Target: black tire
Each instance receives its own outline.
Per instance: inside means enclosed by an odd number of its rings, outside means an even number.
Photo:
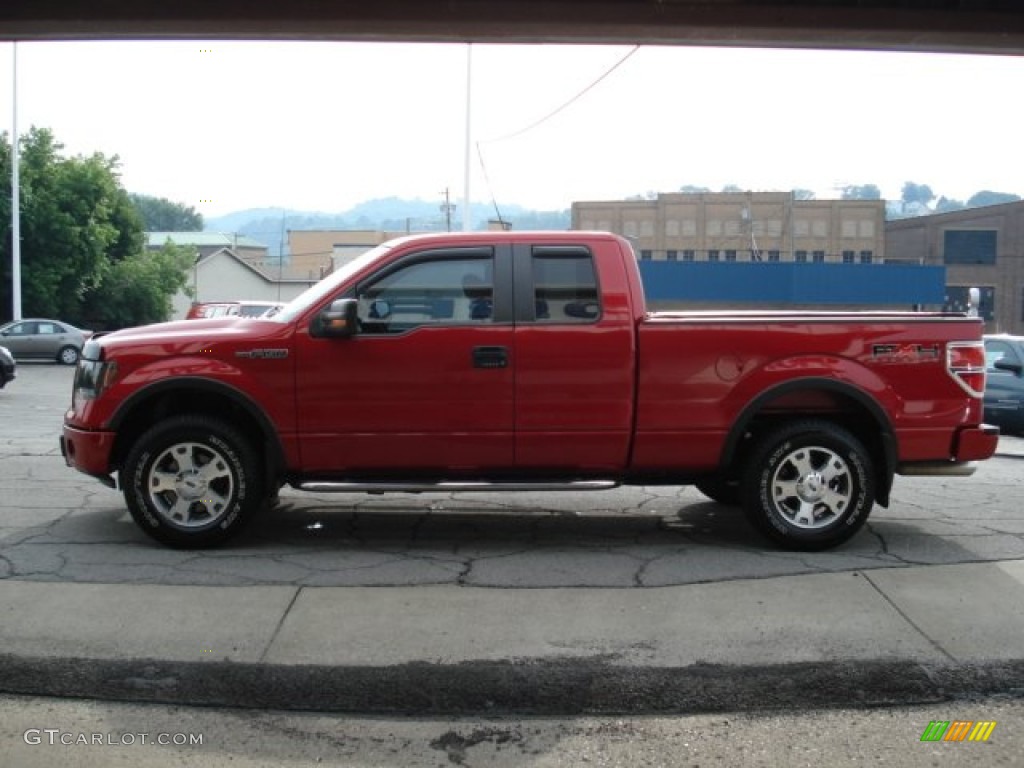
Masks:
[[[875,487],[873,461],[861,442],[849,432],[827,421],[807,420],[786,425],[763,438],[752,452],[743,477],[741,492],[745,513],[753,525],[766,536],[789,549],[808,551],[823,550],[845,542],[855,534],[866,521],[874,502]]]
[[[126,502],[133,519],[150,536],[164,544],[184,548],[206,548],[219,545],[238,534],[264,504],[264,489],[260,463],[252,446],[236,429],[218,420],[204,416],[192,415],[173,418],[159,423],[143,434],[132,447],[120,472],[121,483]]]
[[[75,346],[67,345],[60,348],[56,357],[57,362],[66,365],[75,365],[79,362],[80,352]]]
[[[694,485],[700,492],[715,502],[728,506],[739,506],[741,502],[740,485],[738,481],[728,480],[717,476],[699,481]]]

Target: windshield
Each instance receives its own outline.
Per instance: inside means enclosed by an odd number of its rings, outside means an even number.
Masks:
[[[272,319],[284,322],[290,322],[303,313],[312,306],[318,303],[340,288],[348,279],[391,249],[390,244],[383,244],[374,248],[344,265],[330,275],[306,290],[281,309]]]

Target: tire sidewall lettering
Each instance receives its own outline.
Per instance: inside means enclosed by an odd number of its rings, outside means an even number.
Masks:
[[[868,489],[870,481],[868,474],[858,453],[847,446],[836,446],[831,440],[816,436],[809,436],[807,440],[798,444],[796,438],[789,438],[782,441],[770,455],[760,473],[758,491],[759,499],[763,509],[768,510],[767,518],[772,527],[785,536],[790,537],[797,535],[809,536],[807,532],[797,531],[785,521],[778,511],[770,493],[771,479],[783,458],[802,448],[822,447],[834,451],[844,459],[851,474],[855,489],[855,498],[844,513],[842,518],[831,526],[811,533],[811,537],[842,526],[850,527],[857,526],[861,518],[869,508],[868,501]]]

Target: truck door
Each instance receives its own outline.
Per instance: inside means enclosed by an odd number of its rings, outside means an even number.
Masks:
[[[514,394],[511,250],[509,246],[435,249],[413,253],[387,266],[344,295],[358,299],[359,332],[349,339],[316,339],[303,332],[298,340],[297,391],[301,454],[306,472],[385,475],[400,471],[407,480],[415,474],[455,476],[487,469],[507,470],[513,467]]]
[[[606,471],[620,471],[627,463],[633,424],[635,337],[620,255],[611,253],[598,272],[593,252],[585,246],[535,246],[515,245],[516,383],[516,463],[518,467],[574,474],[599,474]]]

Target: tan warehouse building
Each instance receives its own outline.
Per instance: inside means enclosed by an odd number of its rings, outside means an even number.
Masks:
[[[1024,334],[1024,201],[1009,203],[968,209],[889,222],[886,227],[886,251],[894,258],[913,263],[944,266],[946,270],[946,308],[955,311],[965,310],[969,287],[979,287],[981,296],[980,314],[987,320],[988,331]]]
[[[612,231],[631,239],[640,259],[679,261],[777,261],[843,263],[882,263],[885,259],[885,203],[880,200],[800,200],[785,192],[748,192],[744,193],[659,194],[657,199],[572,203],[572,229]]]

